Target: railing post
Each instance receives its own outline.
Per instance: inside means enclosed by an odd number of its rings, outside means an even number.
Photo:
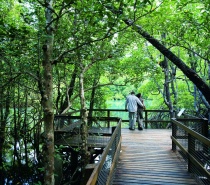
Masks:
[[[208,119],[203,119],[202,126],[202,134],[203,136],[208,138]]]
[[[147,126],[148,122],[148,117],[147,110],[145,110],[145,129],[149,128],[148,127],[148,124]]]
[[[113,134],[116,128],[116,126],[114,127],[112,127],[112,134]]]
[[[171,121],[172,127],[172,135],[174,138],[178,138],[176,137],[177,127],[175,123]],[[175,151],[176,151],[176,145],[173,141],[172,139],[172,150]]]
[[[193,139],[191,135],[191,134],[188,133],[188,153],[192,155],[194,154],[195,150],[195,145],[193,141]],[[190,156],[187,156],[188,160],[188,172],[191,173],[192,171],[192,163],[189,157]]]
[[[107,113],[107,117],[110,118],[110,110],[108,110]],[[108,128],[110,128],[110,122],[108,118]]]
[[[203,119],[202,126],[202,135],[207,138],[209,137],[208,134],[209,130],[208,129],[208,119],[204,118],[206,119]],[[209,147],[204,144],[202,144],[203,146],[203,150],[205,153],[205,150],[208,154],[209,149],[207,148]]]

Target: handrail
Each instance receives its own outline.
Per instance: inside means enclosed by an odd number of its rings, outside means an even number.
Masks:
[[[149,119],[149,113],[170,113],[170,111],[168,110],[154,110],[147,109],[143,110],[145,114],[145,117],[144,121],[146,130],[148,127],[148,123],[170,123],[170,118],[167,120],[157,119],[159,120],[153,120]],[[116,117],[111,114],[111,112],[128,112],[124,109],[93,109],[89,110],[88,108],[88,111],[97,112],[106,112],[106,115],[102,116],[104,117],[104,116],[109,119],[112,119],[112,117]],[[79,113],[81,111],[77,110],[76,111],[68,113],[68,115],[67,114],[65,115],[55,115],[58,119],[60,116],[60,118],[68,116],[71,116],[75,113]],[[107,127],[110,128],[110,124],[111,120],[108,120],[107,123]],[[122,119],[122,122],[129,122],[129,120],[127,119]],[[82,117],[80,116],[72,116],[78,119]],[[93,117],[97,117],[99,116],[95,116]],[[87,118],[90,119],[90,117]]]
[[[117,126],[114,131],[110,140],[104,150],[100,159],[98,163],[94,169],[86,185],[104,184],[110,184],[110,182],[112,178],[110,176],[114,173],[112,173],[114,169],[116,162],[117,161],[121,145],[121,121],[122,121],[119,117],[119,121]],[[109,169],[108,168],[109,172],[105,174],[107,174],[106,178],[106,182],[101,183],[99,182],[100,174],[103,173],[102,170],[105,164],[107,156],[111,151],[112,157],[112,164],[110,168]]]
[[[170,118],[167,120],[150,120],[149,117],[149,113],[155,112],[158,113],[158,112],[163,113],[170,113],[170,111],[168,110],[154,110],[147,109],[143,110],[145,113],[145,120],[144,118],[145,126],[146,130],[148,127],[148,123],[156,123],[160,122],[165,123],[170,123]],[[106,115],[109,119],[110,118],[112,117],[111,112],[128,112],[124,109],[93,109],[90,111],[96,112],[98,111],[103,112],[107,112]],[[122,122],[129,122],[129,120],[127,119],[122,119]],[[110,124],[108,120],[108,124],[107,127],[110,127]]]
[[[197,119],[201,119],[199,117],[191,115],[184,113],[182,115],[183,118],[188,118]]]
[[[101,121],[105,121],[109,122],[109,123],[113,121],[117,121],[121,118],[115,117],[87,117],[89,121],[99,121],[97,120]],[[77,116],[65,115],[55,115],[54,118],[54,120],[61,119],[69,119],[80,120],[81,118],[81,116]],[[60,127],[61,129],[61,126],[60,125],[56,125],[56,127]],[[108,129],[109,127],[110,129],[110,124],[109,125]],[[68,124],[70,124],[69,122]],[[57,130],[56,128],[55,130]]]
[[[200,129],[201,133],[199,133],[194,130],[193,130],[182,123],[180,122],[193,121],[196,123],[194,124],[200,124],[201,121],[201,127],[208,128],[208,120],[206,119],[181,119],[177,120],[174,118],[171,119],[172,125],[172,137],[171,135],[172,143],[172,149],[175,150],[177,145],[181,151],[183,157],[187,159],[188,165],[188,171],[194,175],[198,181],[202,184],[206,184],[206,185],[210,183],[210,173],[205,165],[206,164],[210,165],[210,141],[206,136],[206,132],[201,132],[205,129]],[[187,143],[183,142],[181,141],[186,141],[187,139]]]
[[[197,139],[202,142],[208,146],[210,146],[210,142],[209,142],[210,140],[206,138],[207,137],[200,134],[189,128],[183,124],[179,121],[174,118],[171,119],[172,123],[173,123],[175,124],[184,130],[189,134],[193,136]],[[190,121],[194,119],[184,119],[188,121],[190,120]],[[206,119],[195,119],[197,120],[201,120],[199,121],[203,120],[203,121]],[[183,118],[182,120],[184,120]]]

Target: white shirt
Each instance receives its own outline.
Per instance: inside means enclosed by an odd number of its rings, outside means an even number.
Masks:
[[[139,98],[134,95],[135,94],[131,94],[126,97],[125,109],[128,109],[129,112],[136,112],[137,110],[137,104],[139,104],[142,108],[143,106],[143,105],[139,99]]]

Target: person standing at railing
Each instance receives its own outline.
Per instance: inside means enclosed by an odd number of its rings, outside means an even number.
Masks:
[[[139,99],[139,98],[136,97],[134,91],[132,91],[126,98],[125,106],[125,110],[129,112],[129,129],[131,130],[135,130],[135,126],[137,114],[137,104],[142,107],[144,107],[144,106]]]
[[[135,96],[137,96],[143,105],[143,107],[138,104],[137,105],[138,109],[137,107],[137,118],[138,126],[138,130],[143,130],[143,126],[144,128],[143,123],[143,118],[144,120],[143,115],[143,111],[145,108],[144,101],[141,95],[141,93],[139,93]]]

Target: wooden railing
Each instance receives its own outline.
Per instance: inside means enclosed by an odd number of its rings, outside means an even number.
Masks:
[[[174,151],[178,151],[181,156],[182,156],[186,163],[188,171],[196,178],[199,183],[205,185],[209,185],[210,183],[210,140],[207,138],[208,134],[208,120],[206,119],[192,118],[183,118],[177,119],[173,118],[172,120],[171,118],[172,124],[172,148]]]
[[[168,110],[144,110],[145,114],[145,121],[144,119],[145,125],[146,130],[148,127],[148,123],[170,123],[170,114],[169,116],[170,111]],[[149,115],[152,113],[159,113],[161,116],[161,114],[165,114],[166,113],[165,117],[166,116],[167,116],[164,120],[163,118],[155,119],[151,119]]]
[[[113,173],[114,170],[118,159],[121,147],[121,120],[120,118],[117,126],[114,131],[110,140],[105,148],[99,161],[95,167],[86,185],[93,185],[97,184],[102,185],[107,185],[111,184]]]
[[[148,109],[144,110],[144,114],[145,114],[144,118],[145,128],[148,128],[148,123],[156,124],[157,123],[170,123],[170,117],[169,115],[170,111],[168,110],[146,110]],[[97,113],[105,113],[102,115],[108,118],[113,117],[114,112],[115,113],[124,112],[128,112],[124,109],[93,109],[92,112],[96,114],[97,117]],[[128,117],[126,118],[128,119],[123,119],[122,117],[122,122],[129,122]],[[154,118],[150,115],[153,114],[160,114],[155,118]],[[110,123],[108,120],[108,124],[107,127],[110,127]],[[164,118],[160,116],[164,114],[165,118]],[[118,117],[120,117],[119,115]],[[159,116],[159,120],[158,118]]]

